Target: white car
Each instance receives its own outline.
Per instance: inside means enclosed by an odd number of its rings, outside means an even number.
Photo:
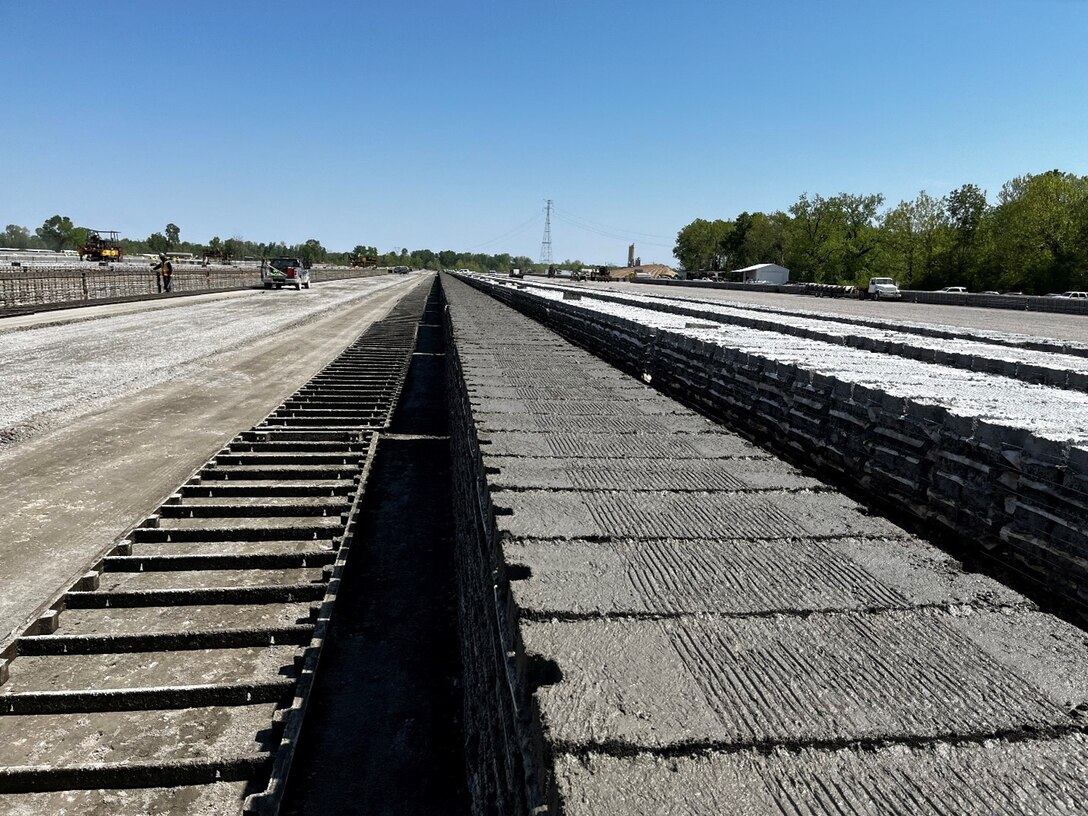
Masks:
[[[952,286],[948,287],[945,287],[937,291],[944,293],[968,293],[968,288],[961,286]]]
[[[1088,292],[1080,291],[1066,291],[1058,296],[1064,298],[1077,299],[1088,299]]]

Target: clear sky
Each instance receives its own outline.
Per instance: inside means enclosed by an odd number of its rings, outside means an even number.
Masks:
[[[213,236],[296,242],[315,237],[336,251],[358,245],[540,254],[545,199],[554,199],[553,256],[593,262],[621,262],[631,240],[644,261],[670,262],[675,232],[695,218],[733,218],[741,211],[786,209],[802,193],[883,193],[891,205],[924,189],[937,196],[970,181],[994,194],[1012,176],[1054,169],[1088,175],[1088,0],[751,1],[400,0],[396,2],[205,2],[0,0],[0,222],[35,227],[56,212],[78,224],[142,238],[174,221],[185,239],[204,242]]]

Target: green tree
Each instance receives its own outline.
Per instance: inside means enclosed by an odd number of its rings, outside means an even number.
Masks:
[[[180,243],[180,229],[175,223],[168,223],[165,228],[165,237],[168,243],[171,248],[177,247]]]
[[[37,236],[47,248],[60,251],[66,248],[74,248],[73,232],[75,228],[70,218],[58,214],[47,219],[36,231]]]
[[[0,235],[0,246],[17,249],[26,249],[30,247],[31,237],[29,230],[25,227],[10,223]]]
[[[899,205],[885,212],[881,218],[883,261],[879,266],[882,274],[897,278],[904,287],[909,288],[918,280],[927,280],[934,274],[944,235],[947,231],[947,220],[943,203],[922,190],[914,201],[901,201]]]
[[[166,236],[159,232],[151,234],[147,239],[146,244],[152,253],[166,253],[170,248],[170,243]]]
[[[304,242],[298,249],[298,256],[311,264],[324,261],[327,255],[327,251],[317,239],[311,238]]]
[[[790,209],[792,219],[787,237],[787,251],[788,265],[796,270],[798,279],[832,283],[856,282],[866,275],[872,254],[878,244],[880,234],[875,225],[878,210],[883,202],[882,194],[856,195],[844,193],[828,198],[816,195],[810,199],[806,192]]]
[[[754,216],[746,211],[739,214],[733,223],[733,228],[729,230],[722,240],[722,248],[727,265],[733,269],[745,268],[755,262],[749,256],[748,250],[747,237],[754,223]]]
[[[696,219],[678,232],[673,254],[677,258],[684,270],[691,272],[698,271],[721,271],[725,269],[729,257],[727,242],[734,229],[734,223],[722,220],[709,221],[702,219]]]
[[[755,211],[752,215],[752,222],[744,232],[743,261],[740,267],[749,267],[754,263],[786,263],[786,236],[790,221],[790,216],[783,212],[773,212],[769,214]]]
[[[1054,170],[1042,174],[1017,177],[1006,183],[999,194],[992,225],[993,247],[989,271],[1004,288],[1022,288],[1039,293],[1061,290],[1084,284],[1088,259],[1088,178]]]
[[[432,268],[436,265],[437,257],[433,251],[425,249],[412,251],[411,256],[413,260],[412,265],[416,267],[425,268]]]
[[[985,192],[973,184],[964,184],[944,197],[944,208],[946,215],[948,231],[948,244],[940,276],[935,282],[944,285],[962,285],[977,278],[984,259],[985,249],[983,242],[985,236],[984,223],[989,211]]]
[[[86,243],[89,229],[85,227],[74,227],[70,235],[72,246],[78,248],[82,246]]]

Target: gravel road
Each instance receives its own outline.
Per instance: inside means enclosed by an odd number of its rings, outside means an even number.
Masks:
[[[424,278],[413,274],[322,283],[307,291],[242,292],[136,304],[120,304],[72,310],[64,323],[52,312],[37,316],[40,326],[23,317],[0,321],[0,428],[7,429],[5,442],[0,442],[0,489],[6,497],[0,521],[0,642],[23,627],[49,595],[68,583],[123,531],[155,508],[172,489],[239,431],[251,426],[307,380]]]
[[[0,392],[6,396],[0,404],[0,458],[15,444],[67,423],[117,398],[182,375],[191,378],[214,366],[212,357],[292,327],[304,325],[365,299],[398,283],[392,276],[324,283],[304,292],[282,291],[256,291],[174,301],[167,306],[133,309],[130,303],[121,308],[96,307],[68,312],[61,322],[53,312],[9,324],[0,320]]]

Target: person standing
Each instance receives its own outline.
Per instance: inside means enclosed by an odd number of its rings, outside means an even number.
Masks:
[[[153,271],[157,271],[160,276],[160,291],[168,293],[172,291],[172,271],[173,273],[172,263],[165,253],[159,253],[159,263],[152,267]]]

